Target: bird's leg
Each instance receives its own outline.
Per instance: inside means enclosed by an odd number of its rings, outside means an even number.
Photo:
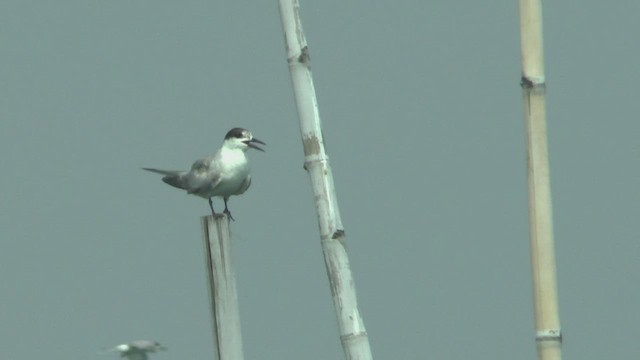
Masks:
[[[208,200],[212,213],[213,217],[217,216],[216,215],[215,211],[213,207],[212,199],[211,196]]]
[[[228,208],[227,201],[228,201],[228,197],[224,197],[224,200],[225,208],[223,212],[227,214],[231,220],[235,221],[235,220],[231,214]]]

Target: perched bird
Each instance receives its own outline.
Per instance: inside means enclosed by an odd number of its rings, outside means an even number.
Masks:
[[[120,352],[121,357],[126,357],[130,360],[147,360],[148,358],[147,353],[153,353],[159,351],[166,350],[168,349],[157,342],[149,340],[136,340],[129,343],[123,344],[118,345],[111,349],[106,350],[107,352],[116,351]]]
[[[164,175],[162,179],[167,184],[187,191],[187,193],[199,196],[208,199],[212,214],[216,215],[211,197],[222,197],[225,205],[224,212],[233,220],[227,204],[230,196],[243,194],[249,187],[251,183],[250,167],[245,152],[249,148],[265,151],[256,144],[267,145],[253,136],[250,131],[242,128],[233,128],[226,134],[222,147],[214,154],[196,161],[189,171],[171,171],[148,168],[142,169]]]

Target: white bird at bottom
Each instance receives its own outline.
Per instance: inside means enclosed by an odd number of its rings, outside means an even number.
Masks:
[[[106,352],[120,352],[121,357],[126,357],[130,360],[148,360],[148,353],[154,353],[160,351],[168,350],[167,348],[155,341],[147,340],[136,340],[129,343],[122,344],[118,345],[113,348],[106,350]]]

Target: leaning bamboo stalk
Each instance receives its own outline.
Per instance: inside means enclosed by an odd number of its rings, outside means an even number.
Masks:
[[[520,0],[521,38],[523,70],[521,84],[523,92],[528,148],[528,178],[531,248],[537,353],[540,360],[560,360],[562,340],[559,317],[552,217],[552,206],[548,154],[545,101],[545,82],[542,25],[542,7],[541,0]]]
[[[341,341],[347,360],[368,360],[372,358],[367,332],[358,309],[355,287],[345,246],[346,240],[339,212],[329,160],[325,151],[318,108],[310,66],[310,57],[299,14],[299,4],[297,0],[279,0],[280,9],[285,38],[287,56],[298,114],[305,158],[305,167],[310,177],[319,223],[321,244],[338,322]]]
[[[231,240],[228,215],[221,215],[213,216],[209,215],[201,218],[204,237],[205,253],[211,304],[211,312],[213,320],[214,346],[218,360],[243,360],[243,354],[238,299],[231,252]]]

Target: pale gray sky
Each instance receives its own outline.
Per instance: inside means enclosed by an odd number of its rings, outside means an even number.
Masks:
[[[254,175],[253,186],[244,196],[232,199],[234,243],[246,359],[339,359],[342,354],[320,247],[309,180],[302,167],[302,151],[276,1],[61,0],[55,1],[4,0],[0,4],[0,329],[0,360],[104,359],[98,349],[139,338],[157,340],[171,349],[151,359],[212,360],[213,352],[199,217],[208,213],[207,202],[169,187],[139,167],[188,168],[194,159],[218,149],[227,130],[241,125],[269,144],[266,153],[250,152]],[[330,155],[363,317],[376,359],[535,359],[527,210],[523,107],[521,98],[518,5],[515,1],[456,2],[444,1],[301,1],[328,151]],[[549,129],[561,317],[566,359],[630,359],[640,353],[639,273],[640,269],[640,154],[637,97],[640,77],[637,23],[640,1],[603,2],[590,0],[579,2],[545,2],[545,36]]]

